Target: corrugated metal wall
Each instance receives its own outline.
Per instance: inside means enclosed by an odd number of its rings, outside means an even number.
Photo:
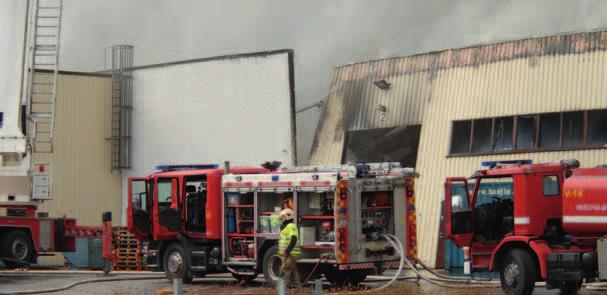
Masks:
[[[455,120],[546,112],[607,108],[607,32],[587,32],[538,38],[438,52],[340,67],[335,72],[327,106],[320,121],[311,155],[311,163],[339,163],[343,149],[344,132],[347,128],[358,129],[386,127],[362,115],[373,111],[375,101],[384,103],[388,95],[399,102],[393,102],[397,108],[416,106],[414,114],[398,113],[409,117],[390,122],[406,125],[421,119],[422,128],[416,169],[421,173],[417,187],[419,258],[430,265],[435,265],[436,261],[440,216],[440,202],[444,198],[443,185],[446,176],[468,176],[480,167],[480,161],[490,159],[532,159],[537,162],[555,161],[567,158],[578,158],[585,167],[607,162],[607,150],[602,149],[448,158],[451,134],[451,122]],[[392,84],[395,76],[403,77],[403,83],[420,84],[407,88],[392,88],[384,92],[375,86],[374,92],[369,91],[372,81],[384,78]],[[351,101],[367,100],[368,103],[352,103]],[[422,89],[416,92],[410,89]]]
[[[111,81],[110,77],[81,74],[60,74],[58,78],[55,123],[55,145],[53,154],[33,154],[32,163],[51,163],[52,195],[54,199],[45,202],[40,206],[39,211],[49,212],[50,216],[59,217],[65,215],[69,217],[77,218],[78,224],[89,225],[100,225],[102,211],[112,211],[114,222],[120,225],[120,173],[111,173],[110,158],[110,145],[106,138],[110,136],[111,88]]]

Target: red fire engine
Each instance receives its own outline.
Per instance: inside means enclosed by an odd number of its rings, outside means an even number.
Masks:
[[[357,283],[365,279],[367,274],[386,267],[398,267],[399,256],[382,235],[394,234],[406,245],[408,256],[416,257],[415,240],[414,171],[391,163],[326,167],[258,168],[232,168],[224,176],[224,169],[214,166],[183,165],[158,167],[161,171],[144,178],[129,179],[128,227],[140,238],[149,242],[147,264],[155,270],[163,270],[169,279],[178,278],[188,281],[208,273],[229,272],[239,280],[250,281],[262,273],[269,284],[276,284],[282,257],[276,254],[279,229],[278,214],[284,206],[292,206],[296,214],[296,222],[300,230],[301,255],[298,264],[303,279],[324,274],[328,280],[336,284]]]
[[[607,168],[579,168],[579,161],[571,160],[550,164],[532,164],[529,160],[519,161],[483,162],[489,169],[477,171],[470,179],[474,182],[472,192],[469,193],[468,178],[448,178],[445,185],[446,195],[446,225],[448,236],[457,245],[464,248],[466,263],[474,271],[500,271],[501,286],[507,294],[531,294],[536,281],[546,281],[547,289],[558,288],[564,293],[575,293],[581,286],[584,279],[591,281],[606,274],[605,264],[598,264],[607,254],[605,235],[607,228]]]
[[[76,224],[76,220],[71,218],[50,218],[36,215],[37,203],[21,203],[13,204],[1,203],[0,208],[5,209],[7,214],[0,216],[0,260],[7,266],[11,268],[23,267],[36,262],[38,256],[50,255],[54,252],[71,252],[76,251],[75,238],[102,239],[102,244],[104,264],[104,273],[112,270],[112,237],[111,212],[107,212],[102,215],[103,227],[80,226]]]

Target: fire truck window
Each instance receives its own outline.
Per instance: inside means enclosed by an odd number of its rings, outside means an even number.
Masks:
[[[563,114],[563,147],[575,147],[583,145],[584,116],[583,112],[569,112]]]
[[[543,192],[544,196],[556,196],[560,194],[558,176],[543,176],[542,179],[543,188]]]
[[[500,177],[498,178],[482,178],[474,185],[479,185],[478,193],[475,201],[474,228],[475,235],[478,240],[482,242],[492,243],[499,240],[508,233],[513,231],[514,225],[513,181],[513,177]]]
[[[185,178],[185,201],[186,227],[188,231],[202,233],[206,232],[206,215],[207,193],[207,187],[206,182],[203,178],[197,177],[199,178]]]
[[[535,137],[536,131],[537,115],[530,116],[517,116],[517,149],[531,149],[535,147]]]
[[[593,145],[602,145],[607,144],[607,110],[597,110],[593,111],[588,111],[588,144]]]
[[[465,186],[465,182],[451,182],[451,208],[452,212],[467,211],[469,210],[469,201],[467,192]]]
[[[496,118],[494,126],[494,141],[493,143],[495,151],[505,151],[513,149],[513,141],[512,143],[513,135],[513,117],[505,117],[503,118]]]
[[[478,153],[487,152],[491,151],[492,146],[491,142],[492,126],[492,119],[483,119],[479,120],[474,120],[473,134],[472,145],[472,152]]]
[[[157,184],[158,194],[158,219],[159,225],[165,226],[171,231],[178,231],[181,226],[181,222],[177,208],[171,208],[172,183],[172,179],[160,179]]]
[[[541,148],[558,147],[560,143],[560,113],[549,113],[540,115],[540,140],[539,144]]]
[[[159,207],[170,207],[171,205],[171,199],[172,185],[170,180],[161,180],[159,181],[158,182],[158,201]]]
[[[132,196],[131,195],[133,209],[138,210],[146,211],[147,209],[146,183],[145,181],[133,181],[131,186]]]
[[[453,124],[451,138],[451,146],[450,153],[452,154],[465,153],[469,153],[470,143],[470,137],[471,121],[454,121]]]

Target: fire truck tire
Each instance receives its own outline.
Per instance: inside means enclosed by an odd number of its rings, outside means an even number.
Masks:
[[[509,295],[515,295],[532,294],[535,284],[537,272],[537,267],[533,258],[529,252],[525,250],[516,248],[507,253],[500,265],[500,279],[503,292]]]
[[[184,283],[191,283],[193,278],[191,270],[186,255],[185,250],[181,244],[177,243],[172,243],[174,244],[169,245],[164,252],[163,263],[163,267],[166,277],[171,283],[173,279],[182,279]]]
[[[276,245],[269,248],[265,253],[263,257],[262,263],[262,267],[265,280],[267,284],[273,286],[277,286],[280,275],[280,270],[282,262],[282,258],[278,254],[278,246]]]
[[[369,271],[363,270],[340,270],[333,268],[325,272],[325,276],[329,282],[333,285],[338,287],[350,285],[357,285],[365,280],[365,279]]]
[[[32,261],[35,255],[33,246],[29,235],[22,231],[18,230],[14,230],[5,235],[2,240],[0,249],[1,249],[0,257],[9,258],[3,261],[5,265],[11,268],[19,267],[23,265],[23,263],[19,263],[19,261],[23,261],[28,262]]]

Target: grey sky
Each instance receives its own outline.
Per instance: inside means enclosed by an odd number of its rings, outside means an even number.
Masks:
[[[485,0],[453,1],[425,0],[352,0],[348,1],[310,0],[291,1],[281,0],[172,0],[64,0],[64,12],[60,60],[62,69],[88,71],[104,69],[104,49],[114,44],[130,44],[135,46],[135,61],[137,65],[262,50],[290,48],[295,50],[296,104],[300,107],[316,102],[326,96],[330,82],[332,70],[335,66],[352,62],[463,46],[500,40],[607,27],[607,1],[585,1],[549,0],[526,1]],[[298,159],[306,163],[319,113],[316,109],[298,115]]]

